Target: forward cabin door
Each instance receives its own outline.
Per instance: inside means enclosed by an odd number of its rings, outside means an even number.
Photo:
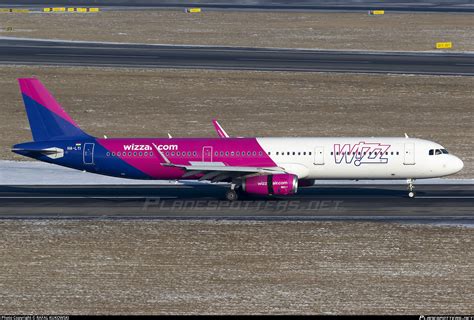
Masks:
[[[213,147],[211,146],[204,146],[202,150],[202,161],[205,162],[212,162],[212,157]]]
[[[324,147],[322,146],[316,146],[314,150],[314,164],[317,165],[324,165]]]
[[[404,164],[407,165],[414,165],[415,163],[415,147],[414,143],[405,143],[404,146]]]
[[[83,163],[87,165],[93,165],[94,163],[94,148],[95,144],[93,143],[86,143],[84,144],[83,155]]]

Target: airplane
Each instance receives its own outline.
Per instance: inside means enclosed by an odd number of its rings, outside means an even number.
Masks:
[[[97,138],[85,133],[65,111],[37,78],[19,78],[19,84],[34,141],[14,145],[12,151],[18,154],[49,163],[98,174],[131,179],[160,180],[193,180],[230,183],[225,199],[233,201],[246,194],[261,196],[289,196],[297,193],[298,188],[310,186],[317,180],[344,179],[351,180],[406,179],[409,198],[415,198],[414,180],[439,177],[455,174],[463,169],[463,162],[438,143],[421,139],[406,137],[267,137],[263,138],[249,137],[230,137],[217,121],[213,121],[219,138],[173,138],[170,133],[166,138]]]

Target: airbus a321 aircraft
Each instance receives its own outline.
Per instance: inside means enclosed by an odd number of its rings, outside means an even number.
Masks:
[[[417,179],[447,176],[459,172],[463,167],[463,162],[440,145],[430,141],[406,137],[337,137],[315,138],[235,138],[229,137],[220,125],[213,121],[219,138],[171,138],[121,138],[96,138],[84,132],[56,101],[39,80],[32,78],[18,79],[34,141],[15,145],[12,151],[41,161],[103,175],[134,179],[183,179],[206,180],[213,182],[227,182],[231,185],[225,196],[229,200],[236,200],[241,193],[257,195],[293,195],[301,187],[313,185],[315,179],[348,179],[352,180],[373,179],[407,179],[408,197],[415,197],[413,182]]]

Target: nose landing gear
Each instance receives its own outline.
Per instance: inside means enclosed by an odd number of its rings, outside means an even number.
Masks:
[[[414,184],[415,179],[407,179],[408,189],[408,197],[411,198],[415,198],[416,194]]]

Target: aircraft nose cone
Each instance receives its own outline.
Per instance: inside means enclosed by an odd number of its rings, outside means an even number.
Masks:
[[[458,172],[462,170],[464,166],[464,164],[462,160],[456,157],[455,156],[454,162],[454,166],[455,172]]]
[[[454,174],[462,170],[463,167],[464,169],[464,162],[462,162],[462,160],[455,156],[451,155],[449,161],[448,160],[444,166],[449,172],[449,174]]]

